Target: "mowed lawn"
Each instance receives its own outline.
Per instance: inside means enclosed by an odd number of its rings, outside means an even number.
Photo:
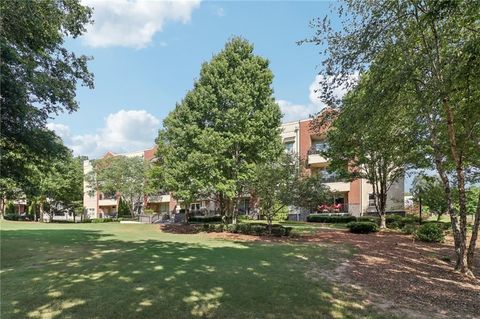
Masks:
[[[334,285],[327,279],[330,272],[353,253],[352,248],[345,245],[334,246],[296,243],[236,242],[212,238],[205,234],[186,235],[162,233],[157,225],[142,225],[113,223],[101,224],[49,224],[1,221],[1,318],[386,318],[367,306],[361,298]]]

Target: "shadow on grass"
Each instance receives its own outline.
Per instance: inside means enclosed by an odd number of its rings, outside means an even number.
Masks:
[[[1,253],[1,318],[245,318],[375,318],[381,316],[364,307],[361,300],[354,301],[352,296],[340,290],[322,278],[309,278],[305,275],[311,267],[330,269],[335,268],[335,262],[325,255],[331,255],[329,248],[312,245],[268,245],[256,243],[239,243],[235,246],[211,247],[205,245],[154,240],[136,241],[123,241],[111,238],[103,232],[77,229],[55,230],[2,230]]]

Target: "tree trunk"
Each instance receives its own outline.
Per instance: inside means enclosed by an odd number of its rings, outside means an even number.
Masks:
[[[39,211],[40,215],[39,218],[39,222],[43,222],[43,213],[44,215],[43,206],[43,202],[44,201],[40,200],[39,205]]]
[[[421,225],[422,221],[422,200],[420,195],[419,197],[419,222]]]
[[[381,213],[380,216],[380,227],[381,229],[385,229],[387,228],[386,225],[386,218],[385,213]]]
[[[0,202],[0,207],[1,219],[4,219],[5,202],[5,198],[3,195]]]
[[[472,231],[472,235],[471,236],[467,254],[467,266],[468,268],[472,273],[473,276],[474,264],[474,253],[475,251],[478,234],[480,223],[480,194],[477,202],[477,206],[475,214],[475,218]]]

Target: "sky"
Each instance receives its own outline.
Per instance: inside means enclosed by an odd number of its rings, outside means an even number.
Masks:
[[[268,59],[274,76],[274,95],[284,115],[283,122],[307,118],[324,107],[314,92],[317,82],[318,67],[321,63],[321,48],[311,44],[297,46],[297,41],[311,37],[315,30],[308,26],[313,18],[323,17],[329,13],[332,3],[324,1],[289,2],[285,1],[232,1],[226,2],[190,1],[118,0],[112,1],[84,0],[83,3],[94,8],[93,18],[95,22],[87,27],[87,32],[79,38],[66,40],[66,47],[76,53],[94,57],[88,65],[95,78],[95,88],[91,90],[83,87],[78,88],[77,97],[80,107],[75,113],[61,115],[51,120],[48,126],[56,132],[73,151],[75,155],[86,155],[94,159],[109,151],[121,153],[139,150],[151,147],[165,117],[193,86],[194,80],[198,78],[201,65],[221,50],[232,36],[242,36],[254,45],[254,53]]]

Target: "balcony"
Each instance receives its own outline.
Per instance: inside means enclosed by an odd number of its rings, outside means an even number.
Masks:
[[[324,151],[315,147],[311,147],[307,152],[308,156],[308,165],[312,167],[326,167],[328,164],[328,160],[320,154]]]
[[[117,200],[114,198],[104,198],[99,200],[99,206],[116,206],[117,204]]]
[[[161,203],[170,202],[171,198],[172,197],[168,194],[156,194],[158,195],[154,195],[148,196],[147,201],[150,203]]]

